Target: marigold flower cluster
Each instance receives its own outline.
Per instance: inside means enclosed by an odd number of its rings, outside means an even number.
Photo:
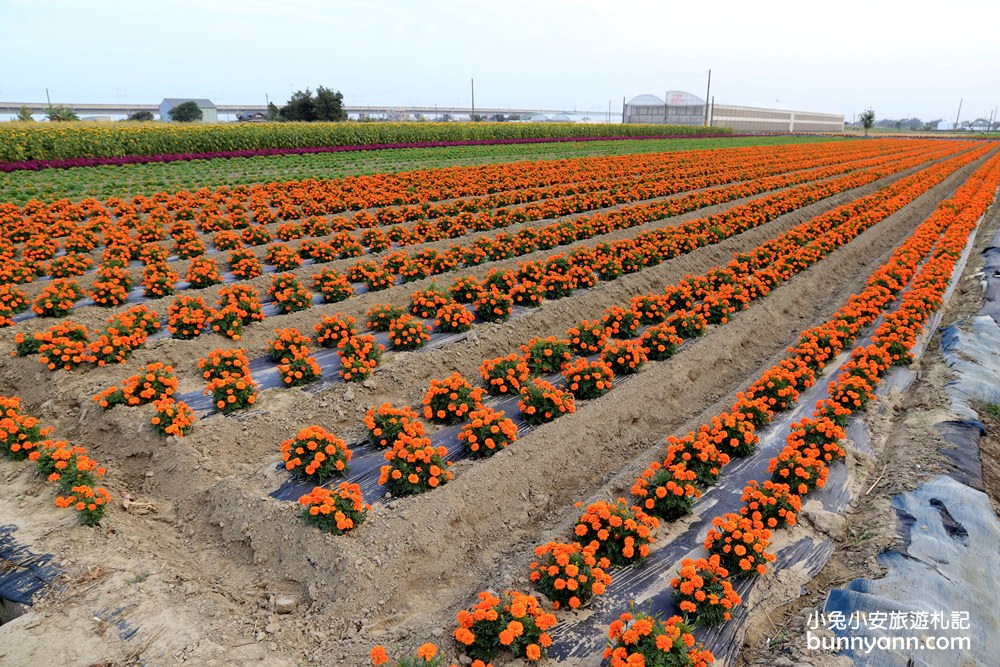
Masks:
[[[695,500],[701,497],[702,493],[697,484],[697,474],[682,463],[667,465],[657,461],[652,463],[635,481],[629,492],[639,501],[644,511],[663,520],[673,521],[689,513]]]
[[[591,548],[596,558],[607,558],[610,563],[616,565],[624,564],[643,559],[649,554],[650,545],[655,542],[655,532],[659,524],[658,519],[645,513],[641,508],[629,505],[623,497],[614,502],[600,501],[587,505],[575,526],[574,533],[584,547]]]
[[[311,425],[300,430],[295,437],[281,443],[280,447],[284,466],[293,476],[320,484],[334,476],[345,474],[353,454],[344,441],[316,425]]]
[[[407,431],[412,435],[424,435],[423,424],[419,420],[419,415],[409,407],[395,408],[386,402],[377,407],[373,407],[368,410],[363,422],[368,430],[367,442],[374,447],[392,447],[401,432]]]
[[[535,554],[539,559],[530,563],[530,578],[538,591],[551,601],[554,611],[564,607],[576,609],[585,604],[595,595],[603,594],[607,586],[611,584],[611,577],[604,572],[611,562],[606,558],[595,558],[593,546],[585,548],[577,542],[567,543],[550,542],[535,548]]]
[[[470,330],[475,320],[475,314],[459,303],[447,303],[439,308],[435,315],[434,325],[438,331],[449,333],[460,333]]]
[[[625,612],[609,626],[608,645],[604,652],[604,658],[613,667],[635,667],[639,665],[675,665],[679,667],[706,667],[714,662],[714,656],[697,643],[693,635],[693,628],[677,615],[664,620],[642,612]]]
[[[506,417],[505,413],[486,407],[481,407],[469,413],[468,418],[468,424],[458,433],[458,441],[464,443],[468,455],[473,459],[490,457],[500,450],[507,447],[517,439],[517,427],[512,420]]]
[[[228,261],[231,274],[243,280],[250,280],[263,274],[263,268],[260,261],[252,250],[247,249],[235,248],[230,252]]]
[[[182,437],[188,435],[193,429],[196,419],[193,411],[184,401],[175,401],[172,397],[153,402],[156,411],[149,421],[154,431],[161,436]]]
[[[713,528],[709,530],[703,546],[712,554],[717,554],[722,567],[738,576],[764,574],[766,570],[766,563],[775,561],[775,556],[765,551],[771,540],[771,531],[760,521],[738,514],[728,513],[720,517],[715,517],[712,522]]]
[[[417,648],[415,655],[403,654],[391,660],[384,646],[378,644],[370,650],[370,658],[374,667],[378,667],[392,663],[392,667],[441,667],[445,664],[442,656],[434,643],[426,643]],[[492,664],[487,664],[480,660],[471,661],[471,667],[492,667]]]
[[[572,356],[568,342],[552,337],[546,338],[534,338],[521,346],[521,350],[525,356],[525,361],[532,375],[541,376],[557,373],[570,363]]]
[[[396,496],[417,494],[431,490],[452,479],[451,462],[447,460],[448,452],[444,446],[434,447],[430,439],[424,435],[422,425],[417,422],[411,422],[406,424],[384,456],[388,464],[381,467],[378,483],[387,486],[390,492]]]
[[[117,405],[139,406],[171,398],[177,389],[178,383],[172,367],[159,362],[155,362],[147,365],[142,373],[128,377],[123,383],[123,387],[112,386],[94,396],[94,400],[105,410],[109,409]]]
[[[217,349],[211,352],[208,357],[199,359],[198,366],[208,383],[205,393],[212,395],[214,407],[225,414],[251,406],[256,402],[257,386],[250,376],[249,363],[244,350],[238,348],[229,350]]]
[[[277,271],[285,272],[290,271],[302,265],[302,259],[297,253],[283,243],[272,243],[267,248],[264,260],[265,263],[275,266]]]
[[[486,592],[481,592],[477,603],[469,610],[461,610],[457,616],[458,625],[453,634],[466,653],[474,659],[489,662],[505,650],[532,663],[541,660],[552,641],[547,631],[555,625],[557,619],[551,614],[543,611],[536,598],[514,591],[507,591],[501,598]]]
[[[354,295],[354,289],[347,278],[332,268],[326,268],[313,277],[312,288],[321,294],[327,303],[333,303],[345,300]]]
[[[678,576],[671,581],[671,586],[674,590],[674,600],[684,616],[700,626],[716,625],[731,619],[731,609],[741,603],[741,598],[735,591],[729,579],[729,573],[721,564],[720,558],[716,553],[707,558],[684,559],[678,572]]]
[[[589,361],[584,358],[579,358],[563,368],[562,374],[565,385],[576,399],[593,399],[605,394],[612,388],[615,374],[611,367],[602,360]]]
[[[458,423],[465,420],[471,412],[481,407],[481,401],[486,392],[481,388],[474,388],[457,372],[441,380],[435,379],[431,381],[430,386],[423,400],[423,416],[430,421],[446,424]]]
[[[75,509],[81,523],[88,525],[97,525],[103,518],[111,498],[110,493],[102,487],[97,486],[98,480],[105,475],[106,469],[88,456],[84,447],[67,442],[48,439],[51,429],[47,427],[40,427],[37,419],[24,413],[19,397],[0,396],[0,453],[12,460],[29,460],[34,462],[37,470],[48,482],[56,484],[62,494],[55,499],[57,507]]]
[[[410,314],[416,317],[428,319],[435,317],[441,307],[454,303],[452,298],[449,293],[435,283],[432,283],[427,289],[414,292],[411,296],[410,302],[408,310]]]
[[[616,375],[624,375],[638,372],[647,360],[646,350],[642,341],[638,340],[625,340],[623,341],[611,341],[606,344],[601,353],[601,358]]]
[[[306,288],[301,285],[295,275],[290,273],[283,273],[275,276],[268,290],[268,294],[274,301],[280,313],[286,314],[307,309],[312,306],[312,295]]]
[[[513,300],[508,293],[502,292],[495,288],[482,291],[473,302],[473,306],[477,316],[484,321],[489,322],[500,322],[508,320],[512,313]]]
[[[360,382],[371,375],[381,359],[384,346],[375,342],[374,336],[363,334],[341,339],[337,346],[340,359],[340,375],[346,381]]]
[[[26,294],[22,291],[8,284],[0,284],[0,327],[12,326],[14,323],[13,316],[28,309],[29,303]]]
[[[145,297],[153,299],[161,298],[175,293],[179,275],[165,260],[160,262],[148,263],[143,270],[142,281]]]
[[[569,329],[566,333],[569,345],[573,351],[581,355],[588,355],[600,353],[610,335],[606,325],[602,322],[583,320],[577,325]]]
[[[522,387],[530,376],[530,370],[523,355],[515,353],[506,356],[484,361],[479,370],[481,375],[486,383],[488,392],[494,395],[503,395],[515,393],[519,393]]]
[[[32,303],[32,311],[41,317],[63,317],[71,311],[77,301],[83,298],[85,292],[76,281],[65,279],[55,279],[39,294]]]
[[[301,515],[306,522],[316,526],[324,531],[336,534],[342,534],[362,524],[371,507],[363,501],[360,485],[342,482],[334,489],[317,486],[311,492],[300,497],[297,502],[303,507]]]
[[[180,295],[175,298],[173,302],[168,308],[168,322],[167,329],[173,337],[183,340],[192,339],[202,334],[209,327],[209,321],[213,314],[211,309],[200,296]]]
[[[201,256],[193,260],[189,266],[186,277],[191,289],[200,289],[212,286],[222,282],[222,276],[214,259],[210,257]]]
[[[260,296],[255,288],[245,284],[234,284],[221,287],[218,294],[218,310],[234,309],[245,327],[255,322],[263,321],[264,317]]]
[[[430,328],[419,320],[409,315],[403,315],[390,322],[388,331],[390,344],[396,350],[415,350],[426,344],[430,339]]]
[[[19,398],[15,397],[0,396],[0,453],[7,458],[15,461],[27,459],[36,446],[47,437],[51,429],[41,427],[38,419],[25,413]]]

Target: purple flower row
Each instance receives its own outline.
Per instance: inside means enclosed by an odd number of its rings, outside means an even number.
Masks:
[[[95,166],[158,163],[226,158],[242,158],[262,156],[346,152],[395,149],[490,145],[627,140],[714,138],[720,137],[747,136],[732,134],[708,134],[686,135],[672,135],[599,136],[591,137],[550,137],[418,142],[289,148],[277,148],[190,153],[77,158],[54,160],[33,160],[0,163],[0,172],[7,173],[18,171],[39,171],[47,169],[66,169]]]

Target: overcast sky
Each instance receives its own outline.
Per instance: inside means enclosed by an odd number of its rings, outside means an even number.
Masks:
[[[608,112],[620,114],[622,98],[681,89],[704,98],[708,71],[712,69],[712,92],[717,102],[845,114],[847,121],[870,105],[879,118],[915,117],[954,121],[961,98],[963,120],[988,116],[1000,99],[1000,0],[927,1],[923,0],[726,0],[694,1],[600,0],[205,0],[0,0],[0,42],[4,50],[0,76],[0,102],[44,102],[47,87],[53,102],[159,103],[163,97],[206,97],[218,104],[263,103],[266,95],[280,106],[294,90],[322,85],[342,91],[346,104],[469,106],[471,77],[475,79],[475,106]]]

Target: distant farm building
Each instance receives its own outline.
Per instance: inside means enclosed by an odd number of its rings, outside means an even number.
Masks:
[[[626,104],[623,114],[623,122],[630,124],[663,124],[697,126],[706,125],[729,128],[736,132],[813,133],[842,132],[844,127],[843,115],[717,104],[713,105],[690,93],[679,91],[668,91],[664,99],[648,94],[637,96]]]
[[[237,115],[237,121],[242,122],[267,122],[267,115],[263,112],[249,112]]]
[[[218,110],[215,104],[208,99],[186,98],[165,98],[159,106],[160,120],[167,121],[171,120],[169,114],[171,109],[184,103],[190,101],[194,101],[202,112],[202,118],[200,122],[205,123],[218,123]]]

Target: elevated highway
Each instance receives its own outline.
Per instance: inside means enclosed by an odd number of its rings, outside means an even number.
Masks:
[[[453,117],[460,116],[469,116],[473,110],[469,107],[415,106],[386,106],[363,105],[359,106],[346,106],[345,109],[350,116],[372,116],[405,117],[420,114],[433,117],[448,114]],[[71,108],[80,116],[126,116],[137,111],[148,111],[158,115],[160,106],[153,104],[113,103],[109,104],[91,103],[57,103],[57,105]],[[535,115],[543,114],[548,116],[562,114],[573,116],[589,116],[595,119],[606,118],[607,111],[594,111],[570,109],[523,109],[476,107],[475,113],[481,116],[490,116],[498,114],[517,115],[526,120]],[[235,105],[217,105],[218,115],[221,120],[226,114],[235,120],[236,116],[247,113],[266,112],[266,105],[239,104]],[[47,104],[32,102],[8,102],[0,101],[0,113],[15,115],[22,106],[28,108],[32,114],[44,114],[48,108]]]

